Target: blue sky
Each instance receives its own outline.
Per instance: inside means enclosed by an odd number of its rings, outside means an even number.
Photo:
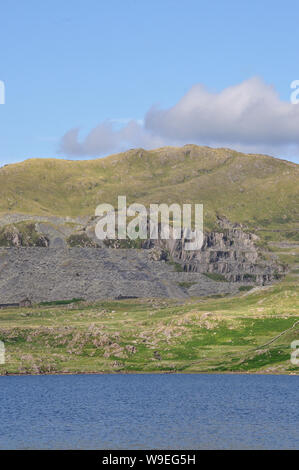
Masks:
[[[12,1],[1,3],[0,56],[0,79],[5,83],[6,103],[0,106],[0,165],[33,157],[88,158],[135,146],[153,147],[166,144],[198,143],[219,146],[225,145],[246,150],[266,152],[299,161],[299,107],[290,104],[290,83],[299,78],[298,61],[298,26],[299,6],[298,2],[240,1],[144,0],[88,0]],[[242,104],[244,95],[251,98]],[[236,110],[230,112],[236,102]]]

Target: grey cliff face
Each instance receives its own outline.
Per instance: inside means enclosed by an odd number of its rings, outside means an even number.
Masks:
[[[201,250],[193,252],[184,250],[181,241],[177,241],[175,245],[170,247],[170,252],[173,258],[181,264],[184,270],[188,272],[217,273],[222,274],[229,282],[240,282],[253,281],[259,283],[273,282],[279,275],[283,274],[285,269],[273,258],[266,259],[259,249],[256,245],[258,238],[256,235],[245,232],[239,228],[233,228],[222,232],[215,232],[205,233],[204,240]]]
[[[216,282],[199,273],[175,272],[172,265],[161,261],[153,261],[150,255],[152,250],[144,250],[128,249],[118,250],[106,248],[67,248],[63,249],[32,247],[22,248],[1,248],[0,253],[0,304],[20,302],[26,298],[33,302],[64,300],[75,298],[82,298],[88,300],[94,300],[108,298],[140,298],[163,297],[185,298],[189,297],[188,290],[179,286],[181,282],[189,282],[192,287],[192,295],[205,295],[233,293],[238,292],[238,285],[224,282]]]
[[[262,284],[272,282],[284,273],[285,269],[272,256],[265,257],[257,245],[258,237],[245,231],[239,226],[233,226],[227,221],[220,221],[219,231],[205,233],[202,249],[198,251],[184,251],[182,240],[146,240],[138,248],[126,248],[117,240],[107,244],[96,239],[94,233],[94,220],[90,221],[73,219],[71,221],[64,219],[46,220],[42,217],[38,221],[30,219],[30,231],[25,227],[24,232],[19,228],[9,226],[10,238],[2,238],[2,246],[0,250],[0,304],[11,303],[19,303],[26,299],[32,302],[67,300],[74,298],[82,298],[86,300],[94,300],[106,298],[158,297],[187,298],[191,296],[201,296],[238,293],[241,284]],[[7,226],[0,219],[0,226],[6,235]],[[14,218],[15,223],[23,222],[20,215]]]

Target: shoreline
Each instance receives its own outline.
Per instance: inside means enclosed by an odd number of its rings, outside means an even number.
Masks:
[[[116,371],[114,372],[53,372],[38,374],[12,374],[4,374],[0,375],[0,377],[22,377],[26,376],[30,377],[41,376],[66,376],[71,375],[75,376],[80,375],[262,375],[285,376],[299,376],[299,369],[298,373],[293,371],[289,373],[285,372],[267,372],[263,371],[251,372],[253,371],[247,372],[224,371],[222,372],[182,372],[137,372],[139,371],[123,372]]]

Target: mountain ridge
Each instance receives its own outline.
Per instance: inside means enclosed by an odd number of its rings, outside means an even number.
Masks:
[[[182,147],[164,147],[149,151],[139,148],[101,158],[86,160],[42,159],[30,159],[0,168],[0,214],[11,213],[21,213],[33,215],[78,216],[92,216],[97,205],[106,202],[116,205],[118,195],[126,195],[128,203],[139,202],[147,205],[151,203],[204,203],[205,219],[207,227],[214,227],[217,216],[225,216],[231,221],[264,228],[281,226],[286,227],[294,225],[298,219],[296,205],[298,198],[299,176],[299,165],[292,162],[261,154],[245,154],[229,149],[204,147],[189,144]]]

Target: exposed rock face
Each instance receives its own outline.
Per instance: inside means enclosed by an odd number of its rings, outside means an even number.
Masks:
[[[213,231],[204,234],[203,244],[200,250],[196,251],[186,251],[184,248],[185,239],[173,240],[149,240],[144,243],[145,248],[155,247],[155,259],[166,259],[165,253],[169,252],[169,257],[180,264],[185,272],[215,273],[222,274],[229,282],[255,282],[260,284],[271,282],[276,279],[284,273],[286,268],[277,262],[275,258],[268,252],[266,258],[264,253],[259,249],[258,245],[259,237],[254,234],[244,231],[241,225],[231,223],[225,219],[219,219],[219,231]]]
[[[26,248],[0,248],[0,304],[19,302],[29,298],[31,302],[66,300],[74,298],[82,298],[88,300],[94,300],[108,298],[152,298],[157,297],[188,298],[189,294],[189,289],[181,287],[180,283],[190,282],[190,294],[194,296],[232,293],[238,293],[239,283],[216,282],[199,273],[175,272],[173,266],[162,261],[152,261],[150,256],[151,250],[126,249],[120,250],[105,248],[72,248],[62,249],[30,247]]]
[[[11,225],[6,227],[0,231],[0,246],[11,246],[15,247],[28,246],[33,246],[48,247],[49,241],[44,234],[40,233],[36,230],[35,225],[30,223],[26,226],[24,230],[20,230],[17,226]]]
[[[166,297],[182,297],[234,293],[238,292],[240,283],[263,284],[278,278],[285,270],[270,255],[266,258],[258,246],[258,236],[245,231],[241,226],[231,224],[225,219],[219,219],[219,231],[210,232],[205,234],[202,248],[197,251],[184,251],[184,240],[144,240],[140,245],[141,250],[125,240],[114,241],[109,248],[94,236],[94,219],[85,225],[76,221],[62,223],[60,219],[56,223],[43,220],[36,222],[30,221],[23,231],[15,227],[2,227],[2,233],[9,234],[7,238],[10,248],[0,248],[0,304],[20,302],[26,298],[33,302],[63,300],[75,298],[90,300],[105,298]],[[225,278],[227,282],[216,282],[203,274],[216,273]]]
[[[167,261],[169,258],[169,252],[165,249],[161,248],[161,247],[157,245],[151,250],[150,257],[153,261],[163,261],[161,260]]]
[[[205,234],[203,246],[200,251],[193,252],[184,250],[180,241],[171,250],[171,254],[173,258],[181,263],[185,271],[192,271],[206,273],[216,273],[223,274],[228,281],[237,282],[256,282],[261,283],[270,282],[277,278],[278,274],[283,274],[284,268],[273,259],[265,260],[262,254],[256,245],[258,238],[256,235],[245,232],[239,228],[233,228],[220,232],[212,232]]]

